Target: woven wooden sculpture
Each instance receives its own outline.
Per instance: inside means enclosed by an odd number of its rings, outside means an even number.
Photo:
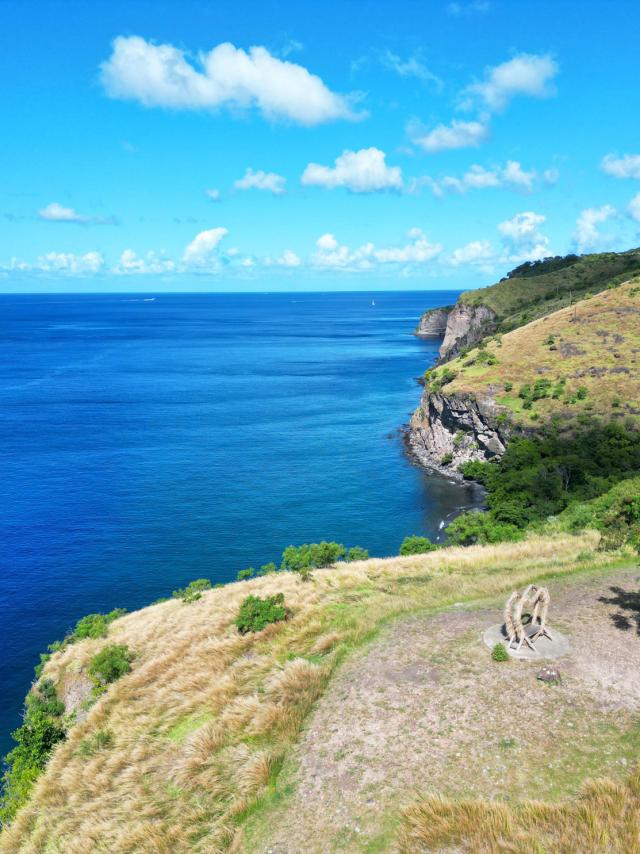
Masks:
[[[523,644],[535,652],[535,643],[539,638],[544,636],[551,640],[551,636],[546,626],[546,622],[550,599],[548,589],[534,585],[529,585],[522,594],[515,591],[510,595],[505,605],[504,616],[505,630],[509,641],[507,647],[519,652]],[[529,621],[525,618],[530,615]]]

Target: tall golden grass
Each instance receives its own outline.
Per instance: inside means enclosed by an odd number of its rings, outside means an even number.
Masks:
[[[532,538],[523,542],[484,547],[452,548],[424,555],[370,560],[315,572],[307,583],[293,573],[280,573],[206,592],[200,601],[187,605],[175,600],[146,608],[113,622],[107,639],[82,641],[55,654],[44,673],[58,684],[83,677],[91,657],[107,643],[126,643],[136,655],[131,672],[115,683],[57,747],[30,800],[0,837],[1,852],[42,852],[68,854],[143,852],[213,852],[242,849],[242,821],[263,797],[307,715],[343,657],[392,617],[418,610],[436,610],[461,601],[495,596],[533,580],[572,572],[580,565],[579,554],[596,546],[597,534],[589,533],[576,537]],[[232,622],[242,600],[249,592],[263,596],[283,592],[292,617],[255,635],[240,636]],[[101,729],[111,733],[111,743],[86,757],[80,744]]]
[[[633,854],[640,851],[640,770],[635,770],[622,785],[606,779],[585,782],[578,798],[560,805],[533,801],[514,804],[476,800],[453,801],[434,796],[424,799],[404,812],[398,842],[400,854],[449,850],[479,854],[530,854],[537,852],[552,854]]]

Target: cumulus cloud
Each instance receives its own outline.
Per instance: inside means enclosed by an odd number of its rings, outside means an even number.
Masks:
[[[133,249],[125,249],[122,253],[118,263],[113,270],[117,274],[157,274],[176,271],[176,265],[173,261],[154,252],[150,251],[140,258]]]
[[[11,260],[10,269],[17,271],[32,272],[38,272],[67,275],[88,274],[94,274],[100,272],[105,264],[104,258],[100,252],[92,251],[82,254],[59,252],[52,251],[38,257],[35,263],[31,264],[15,258]]]
[[[495,166],[489,169],[477,164],[472,165],[461,177],[447,176],[437,179],[427,176],[416,178],[410,183],[410,192],[416,192],[423,186],[429,186],[437,197],[443,197],[448,190],[463,193],[473,190],[501,187],[526,192],[532,192],[538,179],[538,173],[534,170],[528,171],[524,170],[518,161],[508,161],[504,166]]]
[[[449,257],[449,262],[452,266],[469,265],[477,264],[481,266],[489,266],[496,260],[494,251],[490,242],[486,240],[476,240],[454,250]]]
[[[235,189],[240,190],[244,190],[255,189],[270,192],[275,195],[281,195],[285,193],[286,178],[273,172],[267,173],[261,170],[255,172],[248,167],[243,178],[236,180],[234,184]]]
[[[281,255],[275,258],[269,256],[264,260],[265,266],[278,266],[290,268],[296,268],[301,266],[302,262],[299,256],[292,249],[285,249]]]
[[[73,208],[64,206],[56,202],[52,202],[37,212],[40,218],[51,222],[85,224],[116,224],[116,220],[112,217],[107,218],[99,217],[92,217],[80,214]]]
[[[308,164],[301,178],[301,184],[311,186],[321,186],[331,190],[341,186],[354,193],[368,193],[389,190],[401,190],[403,183],[400,167],[388,167],[385,162],[386,153],[374,147],[355,151],[346,150],[336,159],[334,168],[314,163]]]
[[[450,125],[440,124],[426,132],[416,123],[410,123],[408,130],[413,142],[429,153],[436,153],[446,150],[477,147],[488,138],[489,130],[487,124],[481,121],[468,121],[453,120]]]
[[[332,92],[319,77],[300,65],[276,58],[265,47],[255,46],[246,51],[228,43],[219,44],[208,52],[200,52],[194,61],[181,49],[169,44],[156,45],[138,36],[118,36],[113,43],[112,55],[100,67],[101,82],[107,95],[112,98],[137,101],[145,106],[197,110],[213,110],[221,108],[256,108],[268,119],[284,119],[309,126],[339,119],[355,119],[360,117],[352,109],[353,98]]]
[[[573,237],[573,241],[578,250],[583,252],[597,247],[609,239],[599,231],[599,225],[603,223],[616,214],[615,208],[608,204],[606,204],[598,208],[589,208],[582,211],[577,221]]]
[[[640,193],[637,193],[632,199],[627,207],[627,211],[630,217],[637,222],[640,223]]]
[[[471,84],[463,90],[461,104],[462,108],[470,108],[478,103],[492,111],[499,111],[504,109],[515,96],[527,96],[541,98],[549,97],[556,93],[553,81],[559,70],[558,64],[550,55],[520,54],[512,59],[493,67],[486,68],[484,80]]]
[[[498,225],[498,229],[502,236],[505,247],[504,261],[518,262],[528,260],[537,260],[548,254],[549,239],[540,232],[539,228],[546,220],[546,216],[530,211],[526,211],[517,214],[510,219],[502,222]]]
[[[620,157],[613,154],[607,154],[603,159],[601,165],[602,170],[607,174],[616,178],[627,178],[640,179],[640,155],[626,154]]]
[[[442,244],[431,244],[420,228],[412,228],[407,235],[408,242],[399,246],[377,247],[372,241],[353,249],[339,243],[333,234],[327,232],[316,241],[317,252],[312,256],[313,267],[363,271],[370,270],[379,265],[392,264],[407,265],[424,264],[436,258],[442,251]]]
[[[182,258],[184,264],[189,268],[209,268],[217,266],[219,259],[218,247],[223,238],[228,234],[228,230],[222,226],[199,232],[185,249]]]
[[[221,201],[221,193],[219,189],[215,188],[205,189],[205,195],[212,201],[217,202]]]

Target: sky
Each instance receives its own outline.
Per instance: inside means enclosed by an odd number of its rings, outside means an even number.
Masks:
[[[640,97],[637,34],[640,30],[640,5],[633,0],[456,0],[346,0],[318,2],[83,0],[0,0],[1,54],[0,292],[127,291],[268,291],[474,288],[489,284],[520,263],[549,255],[627,249],[640,245]]]

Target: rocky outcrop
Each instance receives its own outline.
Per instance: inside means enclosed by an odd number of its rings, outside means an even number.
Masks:
[[[424,390],[420,406],[412,416],[408,436],[409,445],[417,460],[424,465],[457,478],[462,476],[456,471],[461,463],[474,460],[485,461],[501,456],[504,452],[510,433],[509,422],[498,418],[503,409],[490,398],[478,399],[475,395],[465,392],[431,392]]]
[[[446,330],[443,342],[440,349],[440,362],[446,361],[458,355],[462,349],[474,346],[485,336],[494,332],[497,325],[497,319],[495,313],[485,305],[469,305],[458,302],[448,315]]]
[[[448,306],[429,310],[422,315],[415,333],[418,337],[427,338],[441,337],[446,334],[448,318],[454,307]]]

